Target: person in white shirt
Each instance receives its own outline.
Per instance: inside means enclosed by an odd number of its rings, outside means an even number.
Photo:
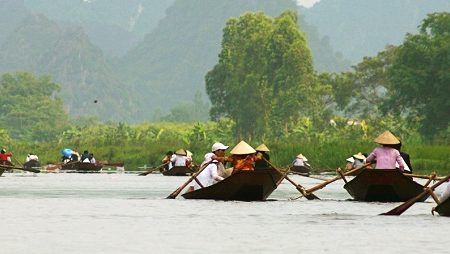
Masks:
[[[308,161],[306,157],[304,155],[300,154],[298,155],[297,155],[295,160],[293,161],[293,165],[296,166],[310,167],[310,165],[306,162]]]
[[[442,194],[441,194],[439,199],[441,203],[448,199],[450,196],[450,182],[448,183],[447,183],[446,187]]]
[[[202,164],[201,168],[206,167],[197,177],[197,179],[203,187],[207,187],[220,181],[225,179],[219,175],[219,168],[223,167],[222,161],[225,157],[225,150],[230,147],[225,145],[221,143],[214,143],[211,150],[212,152],[205,155],[205,160]],[[202,188],[195,180],[193,188],[195,190]]]
[[[32,153],[28,154],[26,158],[26,162],[30,162],[28,161],[33,160],[38,161],[39,160],[37,155],[36,155]]]
[[[184,149],[180,149],[176,151],[174,155],[172,155],[171,160],[173,166],[186,166],[187,156],[187,154],[185,150]]]

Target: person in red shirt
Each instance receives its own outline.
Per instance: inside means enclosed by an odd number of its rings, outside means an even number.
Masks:
[[[6,153],[6,150],[4,149],[3,148],[0,152],[0,161],[11,161],[10,157],[12,156],[12,153]]]

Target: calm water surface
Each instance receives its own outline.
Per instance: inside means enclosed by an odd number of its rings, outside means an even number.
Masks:
[[[185,200],[180,196],[173,201],[164,198],[186,181],[189,177],[166,177],[155,173],[144,177],[130,174],[39,174],[35,177],[26,177],[18,173],[0,176],[0,210],[2,215],[0,232],[1,252],[6,254],[25,253],[43,254],[56,253],[250,253],[397,253],[405,252],[422,253],[449,253],[448,234],[450,230],[450,219],[429,214],[434,204],[431,199],[424,203],[417,203],[401,216],[376,216],[380,213],[388,211],[400,203],[370,203],[347,201],[350,197],[342,186],[342,181],[338,181],[315,193],[323,200],[309,201],[299,197],[297,190],[287,181],[283,182],[267,202],[232,202],[197,200]],[[309,188],[321,181],[297,176],[290,176],[295,181]]]

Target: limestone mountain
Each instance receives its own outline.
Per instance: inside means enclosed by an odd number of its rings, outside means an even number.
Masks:
[[[80,27],[58,24],[41,15],[30,15],[23,20],[3,44],[0,49],[0,72],[13,72],[19,70],[24,70],[39,74],[47,74],[52,76],[53,80],[62,86],[61,94],[70,115],[75,116],[83,115],[96,116],[103,120],[120,121],[131,120],[131,113],[137,107],[132,105],[131,95],[133,91],[122,84],[111,69],[101,50],[93,45]],[[101,102],[94,105],[93,100],[98,100]]]

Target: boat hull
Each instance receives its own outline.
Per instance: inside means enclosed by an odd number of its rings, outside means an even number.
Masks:
[[[193,174],[194,172],[195,171],[190,168],[185,166],[175,166],[170,169],[171,170],[164,171],[161,173],[165,176],[184,176]]]
[[[283,176],[274,170],[268,169],[267,170],[247,171],[240,171],[213,185],[200,189],[186,193],[182,195],[185,199],[205,199],[222,200],[226,201],[230,200],[247,201],[265,201],[271,193],[277,188],[277,182]]]
[[[13,167],[14,166],[10,161],[2,160],[0,162],[0,176],[7,170],[8,170],[9,167]],[[5,166],[7,167],[1,167],[2,165]]]
[[[74,171],[78,173],[89,173],[96,172],[100,171],[103,166],[100,164],[89,163],[81,162],[69,162],[69,163],[62,165],[61,171]]]
[[[412,178],[404,176],[402,172],[398,170],[376,169],[365,169],[350,181],[343,186],[351,196],[357,201],[378,202],[403,202],[418,195],[423,192],[423,186],[412,180]],[[427,199],[429,195],[427,195],[421,199],[422,202]]]
[[[291,167],[290,171],[294,173],[299,173],[303,175],[309,175],[310,173],[310,168],[305,166],[291,166]]]
[[[439,215],[443,216],[450,217],[450,198],[447,198],[444,202],[440,203],[437,207],[436,205],[435,211],[439,213]]]

